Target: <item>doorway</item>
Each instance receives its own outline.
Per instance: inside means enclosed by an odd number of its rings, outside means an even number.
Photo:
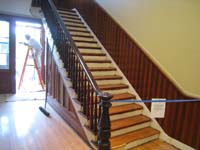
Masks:
[[[34,62],[34,57],[32,53],[32,49],[31,51],[27,45],[26,45],[28,42],[25,37],[26,34],[30,35],[32,39],[36,40],[38,43],[42,43],[41,40],[41,36],[42,28],[41,24],[37,23],[18,21],[16,21],[15,31],[16,43],[16,77],[15,75],[16,81],[16,92],[15,99],[33,100],[37,100],[44,99],[45,95],[45,92],[40,83],[37,70],[35,65]],[[27,56],[27,63],[25,63],[25,60]],[[21,79],[21,84],[20,82]]]

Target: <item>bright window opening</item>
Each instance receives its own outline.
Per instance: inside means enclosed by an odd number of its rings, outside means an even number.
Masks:
[[[1,28],[0,33],[0,69],[9,69],[9,22],[5,21],[0,21],[0,30]]]

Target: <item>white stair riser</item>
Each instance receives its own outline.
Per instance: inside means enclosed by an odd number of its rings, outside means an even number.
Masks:
[[[111,102],[112,104],[112,106],[117,106],[129,104],[133,103],[135,101],[131,102]],[[129,98],[129,100],[130,100],[130,99]]]
[[[128,92],[128,88],[124,89],[114,90],[103,90],[103,92],[107,92],[113,94],[118,94],[127,93]]]
[[[73,35],[71,36],[75,35],[79,35],[90,36],[90,33],[86,33],[73,31],[70,31],[70,35]]]
[[[122,82],[123,81],[119,79],[117,80],[96,80],[97,85],[101,85],[114,84],[121,84]]]
[[[95,43],[87,43],[79,42],[75,42],[77,46],[81,46],[92,47],[99,47],[99,45]]]
[[[136,116],[142,114],[142,110],[134,110],[136,111],[132,111],[130,112],[124,113],[113,115],[110,116],[110,120],[112,121],[125,118]]]
[[[107,60],[107,57],[103,56],[83,56],[84,60]]]
[[[64,22],[71,21],[79,23],[83,23],[79,20],[73,19],[69,18],[71,19],[67,18],[62,18]]]
[[[75,40],[79,40],[88,41],[96,41],[92,38],[88,38],[82,37],[71,37]],[[82,29],[84,30],[83,27]]]
[[[149,122],[143,123],[133,126],[129,127],[114,131],[111,132],[111,137],[113,137],[124,134],[137,130],[150,126],[150,120]]]
[[[93,67],[98,68],[102,68],[102,66],[105,67],[112,67],[114,66],[110,63],[86,63],[89,68]]]
[[[106,75],[116,75],[117,74],[116,71],[93,71],[91,72],[93,76],[97,76]]]
[[[85,28],[73,27],[68,27],[68,29],[74,30],[85,31],[89,31]]]
[[[89,53],[98,54],[102,54],[103,53],[102,50],[91,50],[87,49],[79,48],[79,51],[83,53]],[[93,56],[92,55],[92,57],[93,57]],[[95,59],[94,58],[94,60],[95,60]]]

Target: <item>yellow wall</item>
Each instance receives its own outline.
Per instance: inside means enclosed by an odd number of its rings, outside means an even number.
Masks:
[[[187,92],[196,94],[200,95],[200,0],[97,0],[98,3],[128,32],[131,37],[136,40],[139,45],[149,52],[160,64],[167,72],[170,76],[176,80],[179,85]]]

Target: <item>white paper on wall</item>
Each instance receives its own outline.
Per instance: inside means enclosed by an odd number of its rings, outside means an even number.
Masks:
[[[155,118],[164,118],[165,114],[166,102],[152,102],[151,105],[151,116]],[[161,99],[160,99],[155,98],[151,100],[157,101],[156,100],[160,101],[158,100],[167,100],[165,99]]]

